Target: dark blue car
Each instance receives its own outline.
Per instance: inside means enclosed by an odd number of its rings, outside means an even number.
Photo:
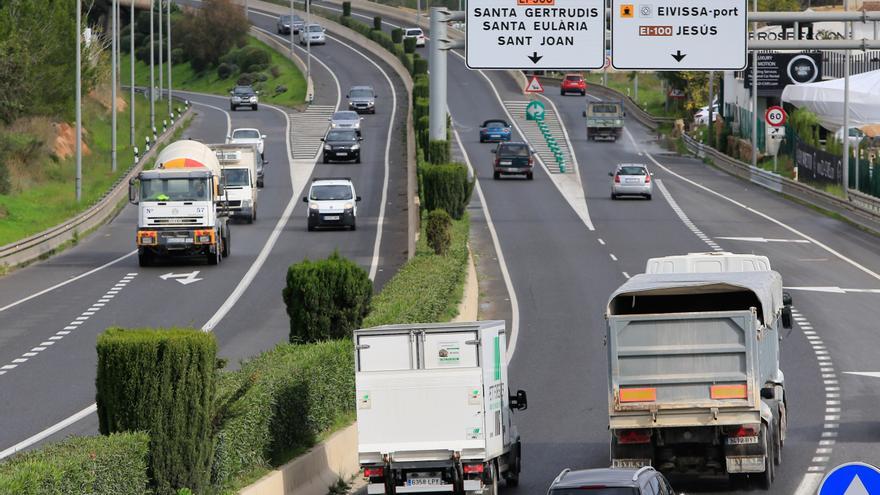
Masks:
[[[499,119],[486,120],[481,126],[480,131],[480,143],[491,142],[495,142],[510,141],[511,137],[511,126],[507,121]]]

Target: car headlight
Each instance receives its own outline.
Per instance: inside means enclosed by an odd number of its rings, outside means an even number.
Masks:
[[[331,128],[335,128],[338,127],[338,123],[335,122],[331,122]]]
[[[251,96],[253,97],[250,97],[250,102],[255,103],[257,102],[257,98],[255,96]]]
[[[352,202],[349,202],[344,204],[344,208],[345,210],[349,210],[353,209],[354,206]]]
[[[358,144],[354,144],[351,148],[352,151],[355,151],[360,149],[360,145]]]
[[[251,205],[251,200],[249,199],[245,199],[241,201],[241,205],[244,207],[250,207]]]
[[[309,204],[309,209],[312,210],[319,210],[319,204],[317,203],[312,202],[310,203]]]
[[[328,144],[325,144],[324,146],[324,150],[326,151],[330,151],[332,150],[332,146]]]
[[[367,102],[367,105],[371,107],[374,106],[374,101],[371,101]]]

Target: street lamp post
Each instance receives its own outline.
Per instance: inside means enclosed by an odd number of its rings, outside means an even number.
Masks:
[[[289,49],[291,56],[293,56],[294,50],[294,34],[293,30],[294,20],[294,0],[290,0],[290,19],[289,42]]]
[[[757,145],[757,136],[758,110],[757,106],[758,98],[758,75],[757,50],[752,50],[752,85],[752,125],[751,146],[752,150],[751,155],[751,166],[757,167],[757,156],[758,152]],[[752,22],[752,33],[755,39],[757,39],[757,22]],[[758,1],[754,0],[753,5],[754,12],[758,13]]]
[[[133,3],[130,7],[130,64],[130,121],[130,146],[135,147],[135,55],[134,51],[135,29],[135,11]]]
[[[307,69],[306,80],[307,82],[311,80],[311,74],[310,76],[311,68],[311,53],[310,49],[311,43],[311,19],[310,8],[311,0],[305,0],[306,6],[307,19],[305,28],[309,30],[304,34],[306,34],[307,46]]]
[[[167,3],[167,13],[166,17],[167,27],[166,33],[167,47],[167,70],[168,82],[167,86],[168,94],[168,113],[170,117],[173,117],[172,102],[172,58],[171,54],[172,52],[171,29],[171,10],[172,2],[169,0]]]
[[[164,79],[163,72],[163,7],[163,0],[158,0],[158,52],[158,65],[159,99],[163,94]]]
[[[76,52],[75,61],[76,65],[75,76],[75,89],[76,93],[75,100],[75,159],[76,163],[75,178],[75,198],[77,203],[81,201],[82,178],[82,123],[81,100],[81,47],[82,41],[81,0],[76,0]]]
[[[845,199],[849,199],[849,119],[850,115],[849,106],[849,94],[851,63],[850,50],[846,49],[844,53],[845,54],[844,65],[844,98],[843,131],[843,149],[842,162],[843,194]],[[845,25],[845,38],[850,40],[852,32],[851,23],[847,22]],[[848,11],[848,0],[844,0],[844,11]],[[858,170],[856,170],[856,187],[858,187]]]
[[[150,87],[148,92],[150,101],[150,131],[148,134],[152,135],[153,129],[155,129],[155,97],[154,93],[155,89],[154,54],[154,46],[155,46],[153,38],[154,30],[154,5],[153,0],[150,0],[149,11],[150,37],[150,59],[149,63],[150,69]]]
[[[112,0],[111,7],[111,110],[111,169],[114,173],[117,168],[117,66],[117,57],[119,40],[117,34],[117,16],[118,0]]]

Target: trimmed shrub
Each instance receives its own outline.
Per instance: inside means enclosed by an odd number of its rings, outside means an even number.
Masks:
[[[456,316],[466,274],[468,255],[467,245],[469,226],[469,222],[466,216],[461,220],[453,221],[451,245],[445,256],[436,256],[427,244],[427,236],[424,231],[417,244],[416,256],[406,263],[374,299],[373,310],[364,321],[364,327],[388,324],[420,323],[448,321]],[[422,222],[423,229],[427,222]]]
[[[259,82],[266,82],[268,79],[269,78],[267,74],[261,72],[256,74],[256,80]]]
[[[278,78],[282,75],[282,71],[280,67],[276,65],[272,65],[269,69],[269,71],[273,78]]]
[[[305,260],[289,267],[286,286],[282,293],[290,320],[290,342],[298,343],[350,337],[352,331],[360,326],[363,319],[369,311],[372,294],[372,284],[367,273],[355,263],[340,256],[337,251],[326,259],[317,261]]]
[[[270,55],[264,50],[255,46],[246,46],[236,51],[235,52],[235,62],[246,72],[258,72],[267,68],[270,62]],[[253,70],[252,66],[262,66],[257,70]]]
[[[416,41],[418,41],[414,38],[406,38],[403,40],[404,50],[407,53],[415,53],[416,47]]]
[[[268,64],[259,63],[257,64],[253,64],[246,68],[245,72],[257,73],[265,71],[269,68]]]
[[[351,2],[349,1],[344,1],[342,4],[342,16],[345,17],[351,17]]]
[[[158,494],[169,494],[182,487],[188,487],[200,493],[209,487],[211,461],[213,457],[212,425],[214,409],[217,346],[213,334],[191,329],[132,329],[110,328],[98,337],[97,349],[98,359],[96,384],[99,425],[101,434],[126,431],[147,431],[150,435],[150,460],[149,471],[152,485]]]
[[[451,232],[452,220],[448,213],[440,208],[429,213],[427,217],[426,234],[428,244],[436,255],[445,255],[448,250],[451,243]]]
[[[429,115],[429,99],[425,97],[415,98],[413,109],[413,117],[416,121],[423,116],[426,117]]]
[[[182,63],[186,61],[185,57],[185,53],[183,49],[178,47],[179,48],[173,48],[171,52],[171,58],[174,63]]]
[[[391,32],[391,37],[394,43],[397,44],[401,43],[403,39],[403,33],[404,33],[403,29],[399,28],[394,28]]]
[[[232,67],[229,63],[224,62],[217,66],[217,74],[220,79],[227,79],[233,74]]]
[[[238,78],[236,83],[239,85],[252,85],[259,80],[258,74],[254,73],[242,73]]]
[[[374,16],[373,19],[373,29],[379,31],[383,30],[382,29],[382,17],[380,16]]]
[[[385,49],[390,51],[394,45],[393,41],[389,35],[382,31],[375,31],[375,30],[371,32],[370,37],[371,39],[381,45]]]
[[[274,90],[275,94],[278,95],[285,93],[289,89],[284,85],[277,85]]]
[[[95,495],[143,495],[147,490],[148,477],[147,473],[149,438],[145,432],[115,434],[106,436],[71,438],[59,443],[50,444],[33,451],[18,454],[0,464],[0,493],[26,495],[58,494],[58,495],[87,493]]]
[[[224,486],[232,479],[257,467],[268,467],[286,462],[291,456],[313,445],[318,435],[348,419],[354,413],[354,364],[351,340],[340,340],[298,345],[283,344],[242,364],[241,370],[222,373],[218,385],[218,428],[212,476],[215,486]]]
[[[427,131],[429,128],[429,117],[426,115],[418,118],[415,122],[415,130],[418,131],[423,131],[421,130]],[[422,148],[426,148],[426,146]]]
[[[428,162],[435,164],[442,164],[450,162],[450,142],[447,140],[432,140],[428,142],[427,153]]]
[[[413,61],[413,74],[417,75],[428,74],[428,61],[417,54],[414,54]]]
[[[443,164],[432,164],[424,163],[419,168],[423,186],[422,194],[423,204],[427,211],[431,211],[439,208],[445,210],[455,219],[462,219],[473,187],[473,182],[468,179],[467,167],[459,163]]]

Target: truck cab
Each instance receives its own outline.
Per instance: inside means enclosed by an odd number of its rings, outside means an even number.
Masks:
[[[257,219],[258,190],[263,184],[261,160],[258,156],[258,152],[256,146],[252,144],[213,144],[209,146],[216,154],[221,166],[221,175],[225,184],[225,189],[222,204],[232,218],[238,218],[252,224]]]
[[[588,140],[607,139],[615,141],[620,137],[624,126],[624,121],[625,113],[623,101],[591,101],[586,104],[586,108],[583,114],[586,119],[586,136]]]

